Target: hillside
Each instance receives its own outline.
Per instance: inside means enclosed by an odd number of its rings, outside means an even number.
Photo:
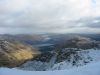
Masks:
[[[32,46],[22,44],[21,42],[15,41],[1,40],[0,41],[0,68],[1,66],[10,67],[15,67],[23,63],[27,60],[34,58],[35,56],[39,54],[39,50],[38,52],[37,49],[30,47]]]
[[[100,50],[99,43],[95,40],[89,38],[83,37],[77,37],[73,38],[69,40],[63,41],[59,44],[55,45],[53,50],[44,52],[41,54],[37,56],[30,61],[27,62],[19,67],[21,69],[26,70],[41,71],[56,70],[69,69],[73,67],[77,67],[89,64],[90,63],[95,61],[99,61],[100,57],[99,54],[100,56]]]

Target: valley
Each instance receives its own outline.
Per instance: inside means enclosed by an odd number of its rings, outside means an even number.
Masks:
[[[90,63],[100,61],[100,42],[99,38],[100,40],[99,34],[95,35],[90,34],[86,35],[78,34],[41,34],[39,35],[0,35],[0,55],[1,56],[0,61],[0,66],[3,67],[7,67],[14,68],[31,71],[42,71],[55,70],[59,70],[70,69],[74,67],[77,67],[86,65]]]

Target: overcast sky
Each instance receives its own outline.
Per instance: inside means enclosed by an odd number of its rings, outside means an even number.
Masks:
[[[37,33],[100,33],[100,0],[0,0],[0,34],[8,34],[6,33],[15,34],[21,34],[28,33],[26,34]]]

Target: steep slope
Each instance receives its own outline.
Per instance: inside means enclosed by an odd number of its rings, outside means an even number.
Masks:
[[[92,63],[100,61],[100,49],[95,49],[97,50],[92,49],[89,49],[85,50],[77,51],[77,52],[73,54],[72,52],[67,58],[66,56],[64,57],[61,56],[59,59],[61,60],[61,58],[64,59],[62,58],[66,58],[66,59],[58,63],[54,64],[52,68],[50,69],[53,70],[59,70],[70,69],[74,67],[78,67],[86,65]]]
[[[27,60],[31,59],[37,55],[40,53],[35,49],[34,49],[30,46],[29,45],[25,45],[17,41],[12,41],[4,40],[0,40],[0,66],[10,67],[14,67],[19,65],[23,63]]]
[[[29,61],[25,63],[21,66],[20,65],[20,69],[26,70],[37,71],[42,71],[55,70],[59,70],[70,69],[74,67],[77,67],[87,65],[87,64],[95,62],[100,61],[100,49],[98,50],[91,49],[78,51],[64,51],[69,49],[65,49],[61,54],[63,55],[59,55],[57,56],[55,55],[51,56],[51,59],[49,55],[45,57],[41,56],[42,58],[41,57],[39,61],[39,58],[37,61],[37,59],[30,61]]]

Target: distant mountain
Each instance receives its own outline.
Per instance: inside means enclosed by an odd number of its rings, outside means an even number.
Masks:
[[[74,48],[85,49],[98,48],[99,48],[99,42],[90,38],[81,36],[77,36],[73,38],[70,38],[68,41],[68,39],[61,42],[57,44],[58,47],[67,48]]]
[[[79,36],[82,37],[84,37],[92,39],[98,41],[100,41],[100,35],[98,34],[37,34],[39,35],[33,34],[28,35],[30,34],[21,34],[17,35],[19,34],[15,35],[3,34],[4,35],[0,35],[0,39],[14,40],[16,40],[32,45],[46,44],[48,43],[51,44],[57,44],[67,40],[69,40]]]
[[[5,35],[0,35],[0,39],[11,40],[17,40],[25,43],[32,44],[37,44],[43,41],[44,39],[44,37],[40,35],[24,35],[26,34],[13,35],[3,34]]]

